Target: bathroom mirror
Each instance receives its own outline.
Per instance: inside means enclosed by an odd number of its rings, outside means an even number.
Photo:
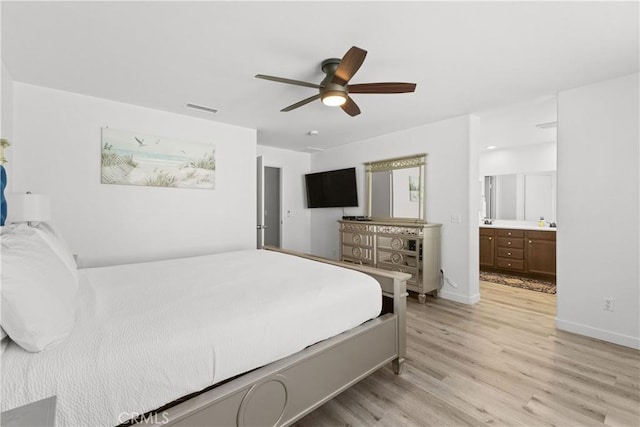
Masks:
[[[418,220],[423,221],[425,216],[424,190],[426,183],[425,176],[426,154],[419,154],[410,156],[365,163],[367,200],[367,216],[378,219],[410,220],[414,221]]]
[[[484,176],[481,187],[481,200],[483,217],[489,219],[506,220],[537,221],[542,217],[547,221],[556,222],[556,171],[547,171],[545,172],[535,172]]]

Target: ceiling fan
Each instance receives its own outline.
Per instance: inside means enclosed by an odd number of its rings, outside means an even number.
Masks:
[[[327,59],[322,62],[321,67],[326,76],[320,84],[260,74],[254,76],[258,78],[283,83],[319,89],[319,93],[284,108],[280,111],[287,112],[319,99],[326,105],[333,106],[339,106],[350,116],[357,116],[362,111],[348,94],[386,94],[415,92],[416,83],[387,82],[379,83],[348,84],[349,81],[359,69],[364,61],[368,52],[353,45],[346,53],[342,59],[334,58]]]

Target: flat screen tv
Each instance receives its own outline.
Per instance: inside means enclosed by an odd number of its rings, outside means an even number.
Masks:
[[[358,206],[356,179],[355,167],[337,170],[315,173],[305,175],[305,179],[307,195],[307,204],[308,208],[347,207],[354,207]]]

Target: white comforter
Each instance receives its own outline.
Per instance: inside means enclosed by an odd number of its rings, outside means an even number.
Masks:
[[[57,394],[57,425],[77,426],[116,425],[130,418],[132,413],[143,413],[228,378],[290,355],[314,343],[338,334],[378,315],[381,309],[381,293],[377,282],[364,274],[274,252],[251,250],[166,261],[80,270],[81,280],[78,320],[71,336],[59,346],[41,353],[27,353],[12,342],[2,354],[2,411]]]

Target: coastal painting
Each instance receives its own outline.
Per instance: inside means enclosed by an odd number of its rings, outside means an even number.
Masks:
[[[142,186],[206,189],[215,189],[215,173],[216,169],[215,148],[213,143],[192,142],[144,134],[128,131],[103,128],[101,142],[101,182],[105,184],[137,185]]]

